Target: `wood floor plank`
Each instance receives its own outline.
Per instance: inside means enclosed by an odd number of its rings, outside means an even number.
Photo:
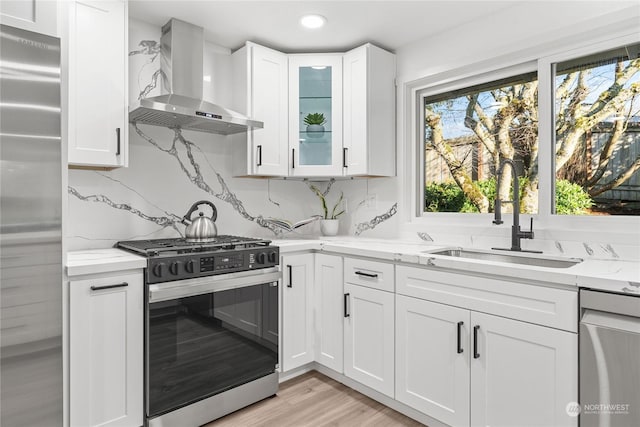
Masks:
[[[208,424],[204,427],[312,427],[321,426],[350,427],[354,426],[381,427],[399,426],[410,427],[418,427],[422,424],[397,412],[338,382],[323,375],[316,371],[312,371],[281,384],[277,397],[269,398]]]

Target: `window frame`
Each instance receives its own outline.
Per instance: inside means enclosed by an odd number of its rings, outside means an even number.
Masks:
[[[534,228],[573,230],[599,230],[607,226],[607,232],[633,233],[631,226],[638,227],[639,216],[603,216],[559,215],[555,213],[555,175],[554,171],[555,153],[555,89],[554,85],[555,63],[571,60],[626,45],[640,43],[640,37],[636,34],[626,34],[562,50],[548,55],[534,54],[520,61],[498,60],[483,63],[405,83],[405,107],[406,115],[405,140],[407,144],[405,154],[406,176],[412,181],[405,194],[406,205],[410,213],[407,218],[410,224],[425,225],[484,226],[490,228],[493,214],[442,212],[424,212],[424,125],[424,102],[426,97],[535,71],[538,77],[538,110],[539,124],[538,161],[539,173],[538,214],[525,214],[535,218]]]

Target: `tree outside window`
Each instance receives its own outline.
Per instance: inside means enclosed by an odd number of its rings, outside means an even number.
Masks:
[[[521,186],[521,213],[538,213],[538,84],[536,74],[531,73],[425,98],[424,111],[425,141],[424,212],[491,212],[496,195],[503,200],[511,200],[510,181],[505,179],[497,185],[495,174],[504,158],[516,161]],[[591,214],[640,214],[640,121],[638,117],[640,66],[637,45],[556,65],[555,104],[556,141],[555,150],[555,209],[558,214],[586,215]]]
[[[555,87],[555,115],[556,141],[555,154],[556,194],[567,182],[584,189],[592,205],[585,212],[592,214],[613,214],[640,215],[640,102],[638,98],[640,91],[640,44],[556,64]],[[556,207],[557,214],[573,213],[565,211]],[[577,200],[565,200],[567,205]]]

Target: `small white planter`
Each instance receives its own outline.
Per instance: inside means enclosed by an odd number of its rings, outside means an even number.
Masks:
[[[325,129],[323,125],[308,125],[306,129],[307,135],[308,137],[313,138],[322,138],[324,134]]]
[[[324,219],[320,221],[320,225],[321,233],[325,236],[333,236],[337,235],[339,227],[339,219]]]

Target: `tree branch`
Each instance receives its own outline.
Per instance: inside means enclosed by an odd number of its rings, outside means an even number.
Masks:
[[[489,206],[488,200],[482,193],[477,185],[466,172],[464,166],[463,162],[457,159],[453,151],[443,138],[441,117],[432,111],[425,109],[425,124],[431,128],[431,143],[436,151],[446,163],[456,183],[480,212],[487,213]]]
[[[615,149],[622,141],[622,137],[627,128],[627,122],[622,120],[615,120],[614,122],[613,129],[607,141],[600,152],[598,164],[595,170],[587,179],[586,184],[587,187],[593,187],[603,176],[609,164]],[[622,111],[618,111],[618,114],[622,114]]]
[[[633,164],[626,170],[620,174],[611,181],[601,186],[589,189],[589,194],[592,198],[596,196],[619,186],[630,178],[636,171],[640,170],[640,155],[638,155],[635,160]]]
[[[469,102],[466,109],[466,116],[464,120],[465,127],[466,127],[473,131],[490,153],[494,156],[496,155],[495,147],[495,143],[490,134],[493,125],[493,121],[485,115],[477,101],[478,95],[476,94],[468,97]],[[474,112],[476,113],[482,122],[482,126],[473,116]],[[492,127],[486,127],[486,124],[490,122]]]

